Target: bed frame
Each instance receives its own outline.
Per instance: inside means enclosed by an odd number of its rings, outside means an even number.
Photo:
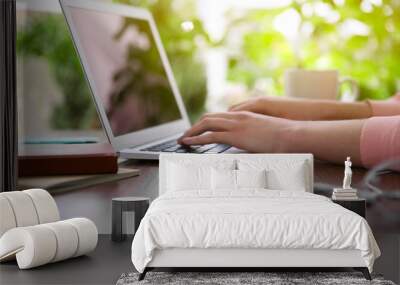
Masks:
[[[372,279],[359,250],[340,250],[318,249],[274,249],[220,248],[201,249],[193,248],[171,248],[169,249],[156,250],[152,260],[145,269],[139,276],[139,280],[143,280],[148,271],[158,268],[212,268],[228,268],[237,271],[244,271],[256,268],[261,270],[267,268],[339,268],[348,267],[362,272],[367,281]],[[301,160],[305,161],[308,168],[308,185],[306,190],[313,193],[313,158],[311,154],[261,154],[256,157],[269,160],[280,159],[297,160]],[[160,158],[160,181],[159,190],[160,194],[165,192],[167,165],[167,161],[171,161],[177,159],[177,154],[162,154]],[[184,159],[202,161],[205,163],[210,160],[217,159],[217,155],[184,154]],[[229,159],[246,158],[255,155],[247,154],[224,154],[224,159]],[[182,159],[183,155],[179,155],[178,159]]]
[[[156,268],[230,268],[236,271],[246,271],[246,269],[262,268],[328,268],[349,267],[362,272],[367,281],[372,279],[359,250],[337,250],[303,249],[239,249],[235,248],[219,249],[191,249],[171,248],[173,249],[156,250],[152,260],[145,269],[139,276],[139,280],[143,280],[147,272]]]

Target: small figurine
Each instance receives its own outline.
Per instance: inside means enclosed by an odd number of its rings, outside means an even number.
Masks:
[[[343,189],[352,189],[351,185],[352,175],[352,168],[351,170],[352,163],[349,156],[348,158],[347,156],[347,160],[344,162],[345,166],[344,176],[343,185]]]
[[[350,157],[347,157],[346,161],[344,162],[345,166],[343,183],[342,188],[334,188],[332,195],[332,199],[335,200],[357,200],[358,198],[357,191],[358,190],[351,187],[352,173],[352,168],[351,170],[352,163],[350,159]]]

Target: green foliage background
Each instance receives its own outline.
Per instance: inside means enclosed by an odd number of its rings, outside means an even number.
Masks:
[[[51,126],[57,129],[86,129],[92,127],[97,122],[96,111],[91,99],[88,87],[78,58],[75,53],[74,47],[62,15],[36,14],[28,18],[25,28],[17,33],[17,51],[19,55],[35,56],[37,57],[46,58],[51,72],[63,95],[62,103],[56,106],[51,115],[50,122]],[[36,74],[31,74],[27,76],[34,76],[35,78]]]
[[[360,9],[361,1],[349,0],[340,5],[330,0],[317,1],[303,0],[294,1],[287,7],[275,9],[265,9],[242,11],[238,17],[233,11],[228,11],[227,18],[231,20],[224,38],[217,42],[212,42],[203,28],[201,21],[197,18],[194,0],[112,0],[116,2],[148,8],[153,14],[190,116],[194,120],[203,112],[206,98],[206,80],[204,67],[199,57],[199,48],[196,43],[196,39],[201,38],[212,47],[225,47],[229,52],[228,80],[244,84],[251,90],[259,78],[267,78],[270,83],[267,92],[272,95],[279,95],[283,93],[283,75],[285,70],[292,67],[330,69],[338,69],[342,75],[353,77],[360,82],[361,99],[369,98],[380,99],[387,98],[400,88],[400,0],[383,0],[381,5],[373,5],[372,12],[366,13]],[[18,32],[17,45],[19,54],[43,57],[47,58],[50,69],[63,94],[63,102],[55,108],[51,118],[51,125],[57,129],[81,129],[99,127],[95,109],[66,25],[61,15],[47,16],[36,16],[30,18],[25,30]],[[286,38],[274,28],[274,18],[287,9],[295,9],[301,16],[301,25],[312,23],[314,30],[298,51],[294,51]],[[340,19],[335,23],[330,23],[318,15],[304,16],[302,12],[303,4],[325,3],[340,15]],[[369,36],[355,36],[341,39],[337,29],[347,19],[356,19],[369,27],[370,31]],[[236,36],[241,37],[239,46],[230,46],[229,37],[235,36],[239,29],[247,31]],[[182,31],[181,23],[188,20],[193,22],[195,28],[189,32]]]
[[[42,57],[47,60],[51,72],[60,88],[63,95],[63,100],[53,111],[50,120],[50,125],[56,129],[84,129],[100,127],[94,104],[91,99],[89,89],[71,39],[68,28],[62,15],[52,15],[36,13],[29,16],[25,28],[17,32],[17,50],[19,55]],[[201,22],[194,15],[193,1],[182,1],[180,9],[174,11],[172,0],[146,1],[133,1],[117,0],[116,2],[148,8],[152,11],[154,17],[171,64],[179,88],[191,119],[195,120],[203,112],[206,98],[206,79],[203,63],[198,59],[194,36],[205,35]],[[190,32],[184,32],[181,28],[181,23],[186,20],[191,20],[194,24],[194,29]]]
[[[228,33],[251,23],[257,23],[257,27],[248,30],[243,36],[242,45],[230,59],[229,80],[246,84],[251,90],[258,78],[272,78],[272,83],[268,92],[272,94],[283,94],[283,76],[286,69],[293,67],[312,69],[336,69],[344,76],[349,76],[357,80],[360,85],[360,99],[370,98],[377,99],[384,99],[393,95],[400,87],[400,0],[385,0],[379,5],[372,5],[372,12],[366,13],[360,7],[362,1],[350,0],[344,1],[344,5],[336,5],[334,1],[327,0],[323,1],[295,1],[288,7],[276,9],[251,11],[232,21]],[[273,23],[277,15],[291,8],[295,9],[301,17],[301,25],[312,23],[314,29],[309,38],[296,53],[285,37],[274,28]],[[330,23],[322,17],[316,15],[306,16],[302,12],[302,6],[317,3],[324,3],[341,16],[336,23]],[[356,19],[369,27],[370,33],[366,36],[341,37],[337,28],[348,19]]]
[[[198,48],[196,44],[195,37],[208,37],[200,20],[196,17],[195,1],[191,0],[180,1],[172,0],[113,0],[113,2],[125,4],[149,9],[153,16],[162,41],[165,49],[181,94],[190,117],[194,120],[203,112],[206,99],[207,90],[206,85],[206,76],[204,66],[198,54]],[[191,21],[194,27],[192,31],[186,32],[182,30],[181,25],[185,21]]]

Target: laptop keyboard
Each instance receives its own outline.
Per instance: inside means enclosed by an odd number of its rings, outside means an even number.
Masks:
[[[195,146],[189,146],[181,145],[177,143],[176,139],[169,141],[165,142],[147,148],[141,149],[142,151],[157,152],[192,153],[203,153],[214,154],[221,153],[227,150],[232,146],[224,144],[211,144]]]

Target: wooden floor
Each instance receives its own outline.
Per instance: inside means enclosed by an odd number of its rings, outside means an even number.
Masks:
[[[132,237],[122,242],[112,242],[109,235],[100,235],[98,245],[95,251],[86,256],[84,256],[27,270],[19,270],[15,261],[1,264],[0,267],[0,285],[16,285],[29,284],[33,285],[56,284],[115,284],[122,273],[134,272],[135,270],[131,262],[130,252]],[[392,235],[388,236],[376,236],[382,251],[383,255],[375,264],[375,272],[383,274],[385,278],[393,281],[398,285],[400,278],[400,263],[399,259],[400,253],[400,235]],[[303,271],[348,271],[349,269],[338,268],[326,269],[308,268]],[[293,271],[293,269],[281,269],[278,271]],[[270,270],[277,271],[275,268]]]
[[[111,242],[111,235],[100,235],[98,245],[95,251],[86,256],[84,256],[27,270],[19,270],[15,261],[0,264],[0,285],[13,285],[30,284],[34,285],[45,284],[78,284],[82,285],[87,284],[115,284],[122,273],[135,271],[130,259],[130,255],[131,239],[119,243]]]
[[[99,243],[95,251],[87,256],[73,259],[29,270],[19,270],[15,262],[11,262],[0,265],[0,285],[17,284],[115,284],[122,273],[134,271],[130,256],[131,239],[121,243],[111,242],[108,235],[100,235]],[[54,197],[60,210],[61,218],[65,219],[79,216],[88,218],[93,220],[102,234],[109,234],[111,230],[111,198],[122,196],[146,196],[152,199],[156,198],[158,194],[158,162],[130,162],[131,167],[140,168],[142,172],[140,176],[128,179],[65,193],[54,193]],[[369,205],[367,209],[367,219],[373,231],[383,255],[376,261],[375,272],[383,274],[386,279],[392,280],[396,283],[400,283],[400,201],[378,201]],[[332,188],[340,185],[343,174],[343,167],[316,162],[315,167],[315,193],[329,196]],[[366,172],[362,169],[354,169],[353,177],[354,183],[362,193],[362,179]],[[400,176],[393,177],[395,185],[400,185]]]

